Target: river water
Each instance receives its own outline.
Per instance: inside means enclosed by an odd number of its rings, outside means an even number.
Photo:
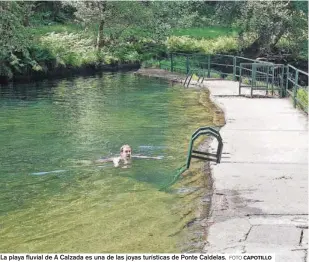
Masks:
[[[180,84],[173,86],[165,81],[134,76],[130,71],[126,73],[105,73],[99,76],[82,77],[53,81],[47,81],[24,85],[1,87],[0,94],[0,252],[53,252],[86,253],[109,252],[179,252],[181,237],[178,229],[183,227],[181,217],[177,207],[182,200],[177,194],[158,190],[173,179],[176,170],[186,162],[186,152],[190,135],[200,126],[210,124],[211,115],[198,101],[201,91],[184,89]],[[142,159],[134,160],[130,168],[115,168],[110,164],[93,164],[93,160],[117,155],[122,144],[132,145],[133,154],[142,154],[148,156],[162,156],[161,160],[150,160]]]

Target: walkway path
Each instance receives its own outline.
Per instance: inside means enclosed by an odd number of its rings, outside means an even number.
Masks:
[[[277,262],[306,262],[308,258],[308,117],[300,111],[293,108],[292,102],[287,99],[247,98],[238,96],[238,82],[228,81],[204,81],[203,85],[210,90],[212,100],[225,112],[226,124],[220,131],[224,142],[222,162],[217,165],[212,163],[213,191],[212,204],[210,217],[206,224],[209,225],[207,243],[204,248],[204,252],[213,253],[275,253]],[[160,70],[140,70],[139,74],[166,78],[173,81],[183,81],[183,77]],[[213,141],[211,150],[215,151],[217,141]]]
[[[305,262],[308,257],[308,128],[307,116],[298,110],[293,108],[292,103],[287,99],[252,99],[233,95],[238,95],[238,83],[230,81],[205,81],[204,85],[210,90],[212,99],[225,111],[226,123],[220,132],[224,142],[222,164],[212,165],[212,174],[214,181],[214,188],[210,221],[209,219],[208,243],[204,248],[204,252],[217,253],[276,253],[276,262]]]

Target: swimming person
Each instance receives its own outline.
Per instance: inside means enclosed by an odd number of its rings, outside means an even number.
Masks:
[[[126,144],[120,148],[120,156],[118,157],[109,158],[105,159],[100,159],[95,161],[96,163],[100,163],[113,162],[114,166],[117,167],[121,165],[124,167],[128,167],[126,166],[131,163],[131,159],[133,158],[148,159],[160,159],[164,158],[162,156],[154,157],[145,156],[139,155],[132,155],[132,150],[130,146]]]

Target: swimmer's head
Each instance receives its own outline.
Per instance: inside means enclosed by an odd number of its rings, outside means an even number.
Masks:
[[[132,151],[130,146],[126,144],[127,145],[123,145],[120,149],[120,156],[122,159],[126,159],[127,160],[131,158]]]

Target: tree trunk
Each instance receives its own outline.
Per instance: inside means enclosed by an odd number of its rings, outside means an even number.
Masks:
[[[30,25],[29,20],[29,16],[26,14],[24,17],[23,22],[23,26],[28,27]]]
[[[273,42],[270,47],[272,48],[270,49],[273,49],[284,34],[286,30],[286,27],[284,26],[282,26],[278,34],[278,36],[277,34]]]
[[[23,10],[23,24],[26,28],[27,27],[30,25],[29,19],[33,12],[34,3],[31,1],[24,3]]]
[[[245,55],[253,56],[254,57],[258,57],[260,55],[261,51],[262,44],[261,41],[260,37],[254,41],[251,45],[244,50]]]
[[[97,42],[96,45],[98,46],[96,46],[98,50],[102,50],[100,49],[102,48],[104,43],[103,34],[104,24],[104,20],[101,20],[99,26],[97,38]]]

